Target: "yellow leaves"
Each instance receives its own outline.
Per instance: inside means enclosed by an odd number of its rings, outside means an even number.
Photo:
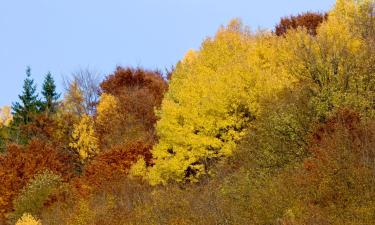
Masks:
[[[42,225],[41,221],[36,219],[31,215],[27,213],[25,213],[16,223],[16,225]]]
[[[192,63],[195,58],[196,60],[197,54],[193,49],[190,49],[185,55],[183,59],[182,58],[182,63],[186,64],[191,63]]]
[[[159,112],[160,120],[157,124],[157,130],[160,140],[153,150],[153,155],[155,159],[155,166],[151,168],[147,176],[152,184],[164,183],[169,180],[182,181],[195,181],[202,175],[209,173],[211,162],[231,155],[238,142],[244,135],[249,124],[259,114],[259,102],[261,98],[273,96],[288,83],[284,72],[279,68],[277,47],[279,42],[270,34],[265,33],[256,37],[251,35],[247,28],[238,20],[234,20],[226,27],[222,27],[213,38],[206,40],[198,52],[189,52],[183,61],[177,66],[170,84],[170,88],[162,104],[162,108]]]
[[[94,127],[94,123],[93,119],[89,116],[87,115],[83,115],[79,123],[74,125],[74,128],[72,134],[72,140],[69,146],[75,150],[78,154],[83,163],[84,162],[93,156],[96,155],[99,150],[98,145],[98,140],[95,134]]]
[[[84,108],[83,103],[84,99],[82,91],[81,91],[77,82],[78,81],[75,81],[70,84],[69,89],[65,96],[64,97],[64,103],[63,101],[64,106],[64,110],[65,110],[70,113],[77,116],[81,116],[84,112]]]
[[[100,98],[100,99],[99,103],[97,107],[97,111],[98,117],[97,115],[96,121],[99,125],[103,126],[111,120],[113,120],[117,117],[118,111],[118,102],[117,98],[109,94],[103,93]]]
[[[142,177],[146,177],[147,173],[146,163],[144,159],[145,158],[141,158],[134,164],[133,164],[129,172],[129,176],[133,178],[139,177],[144,178]]]
[[[0,108],[0,127],[3,126],[9,126],[13,119],[13,117],[11,111],[11,107],[7,106],[5,106]]]

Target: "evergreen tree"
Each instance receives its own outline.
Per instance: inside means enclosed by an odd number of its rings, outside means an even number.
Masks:
[[[43,85],[42,93],[44,100],[42,103],[42,108],[44,111],[51,112],[55,112],[56,108],[56,103],[60,96],[61,95],[56,92],[56,87],[55,82],[50,72],[45,76],[45,79]]]
[[[15,124],[28,124],[30,121],[30,117],[33,113],[37,113],[39,110],[40,101],[36,92],[36,84],[34,84],[34,80],[31,77],[31,68],[27,66],[26,74],[27,76],[25,80],[24,79],[23,91],[22,95],[19,95],[20,102],[13,103],[12,106],[14,121]]]

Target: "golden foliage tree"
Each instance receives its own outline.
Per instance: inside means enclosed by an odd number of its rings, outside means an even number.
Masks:
[[[269,34],[252,35],[238,20],[234,20],[226,27],[222,27],[213,39],[207,39],[202,45],[200,51],[194,52],[190,51],[185,58],[178,64],[170,82],[170,88],[163,101],[159,115],[161,119],[157,124],[157,129],[160,140],[153,150],[155,165],[150,170],[148,177],[152,183],[164,183],[170,179],[180,181],[186,180],[195,181],[197,177],[208,173],[211,163],[218,159],[231,155],[237,143],[244,135],[249,124],[260,113],[259,104],[260,98],[266,98],[272,96],[289,82],[281,69],[277,67],[277,39]],[[273,75],[277,72],[279,77]]]
[[[85,162],[92,157],[97,154],[99,149],[98,146],[98,140],[95,134],[94,126],[94,122],[92,118],[88,115],[84,115],[79,122],[80,123],[75,124],[74,127],[72,134],[72,140],[69,146],[74,149],[80,158],[82,162]]]
[[[13,119],[13,117],[11,113],[11,107],[7,106],[4,106],[0,108],[0,127],[3,126],[9,126],[11,122]]]

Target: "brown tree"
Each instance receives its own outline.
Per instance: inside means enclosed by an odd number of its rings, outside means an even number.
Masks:
[[[281,36],[286,34],[288,30],[293,29],[301,28],[305,28],[309,34],[315,36],[317,33],[317,29],[321,23],[327,19],[328,18],[328,14],[324,13],[306,12],[307,13],[303,13],[296,16],[291,16],[282,18],[275,28],[275,33],[277,36]]]
[[[129,143],[135,140],[153,140],[155,137],[154,125],[157,119],[155,113],[155,109],[160,107],[164,94],[168,87],[167,83],[163,78],[161,73],[157,71],[150,71],[139,68],[135,69],[118,67],[114,73],[106,77],[106,78],[100,85],[102,94],[108,94],[115,97],[117,100],[116,108],[117,112],[116,118],[107,118],[108,121],[115,121],[117,125],[112,126],[110,130],[98,125],[97,129],[101,142],[102,147],[107,148],[117,144]],[[110,141],[107,137],[111,137],[110,139],[116,139],[117,142]]]

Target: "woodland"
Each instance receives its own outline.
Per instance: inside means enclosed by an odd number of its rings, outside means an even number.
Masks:
[[[282,18],[272,30],[252,31],[238,19],[234,19],[218,29],[215,35],[204,40],[199,49],[189,50],[179,62],[166,72],[142,68],[118,67],[103,79],[88,70],[81,70],[66,79],[64,93],[58,93],[53,75],[48,72],[39,92],[31,68],[27,68],[24,83],[17,102],[0,108],[0,224],[9,225],[245,225],[375,225],[375,0],[338,0],[329,12],[307,12]]]

